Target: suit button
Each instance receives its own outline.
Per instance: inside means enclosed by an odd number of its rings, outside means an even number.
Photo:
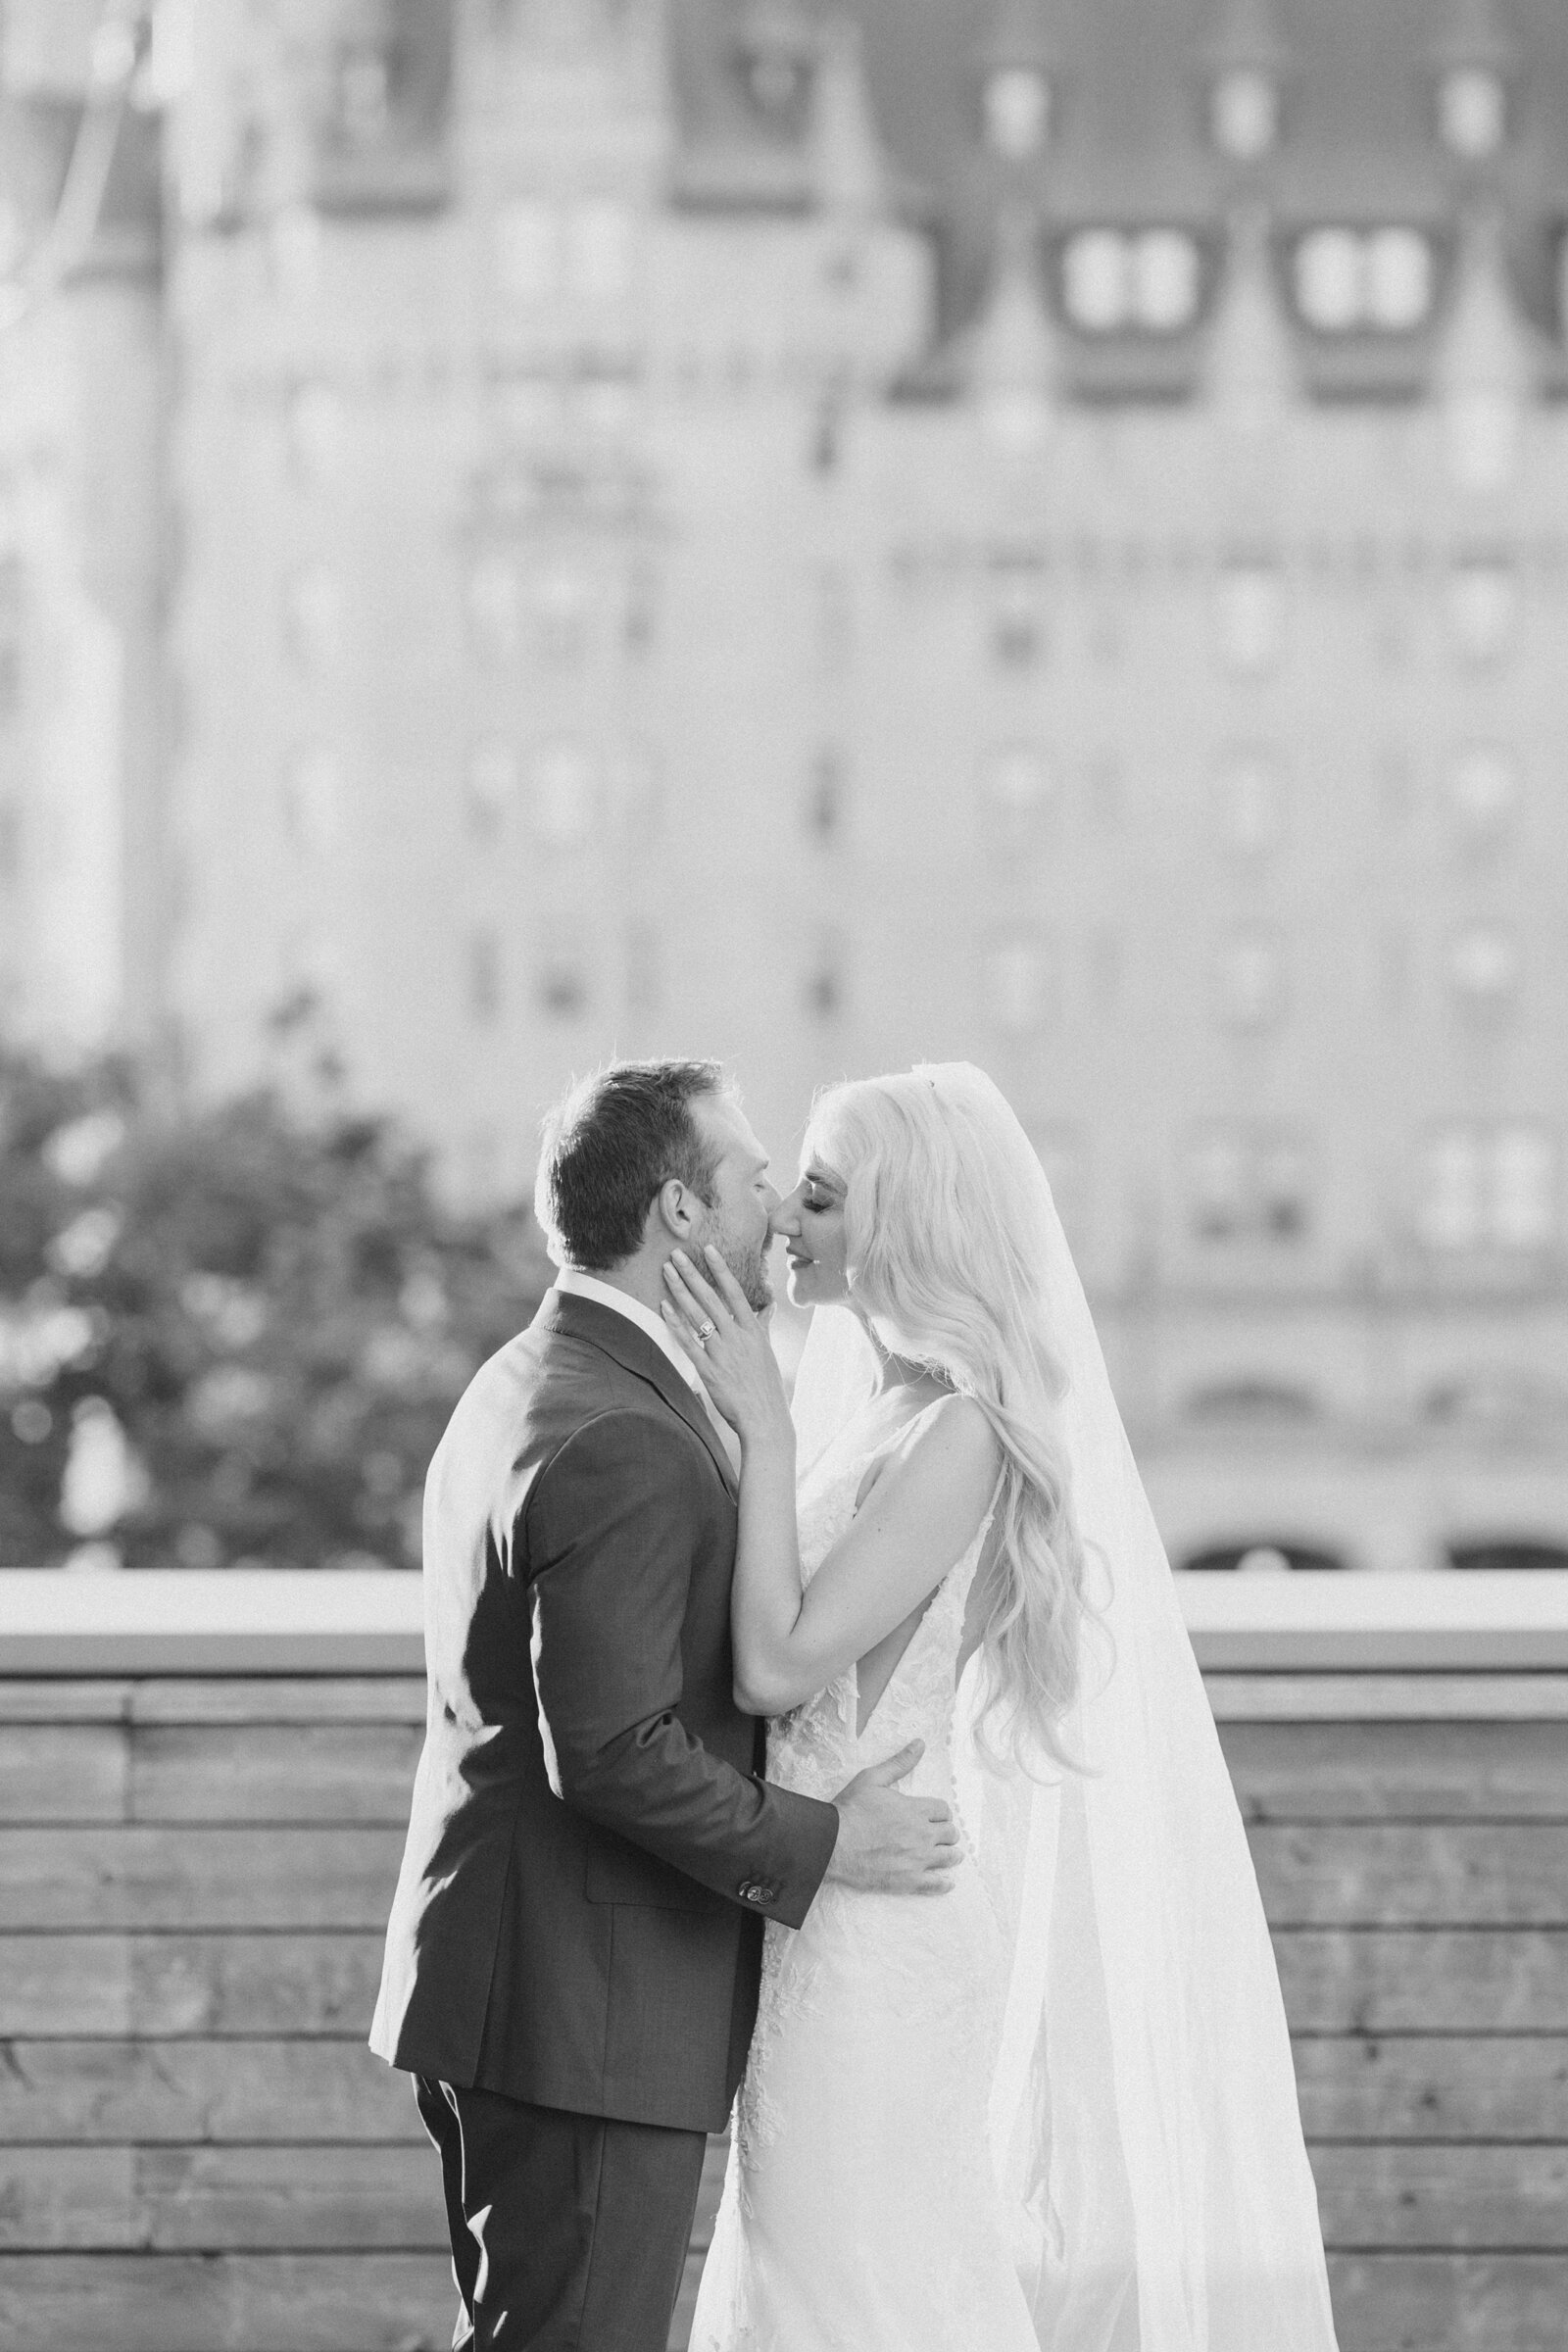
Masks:
[[[737,1890],[739,1898],[743,1901],[755,1905],[762,1902],[768,1899],[761,1885],[755,1881],[742,1882]]]

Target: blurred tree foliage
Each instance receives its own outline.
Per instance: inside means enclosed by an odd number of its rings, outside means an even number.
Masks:
[[[0,1049],[0,1565],[49,1565],[88,1538],[112,1542],[127,1564],[417,1565],[423,1471],[453,1404],[476,1366],[528,1320],[552,1274],[528,1210],[460,1214],[441,1201],[424,1155],[388,1121],[337,1113],[308,1118],[260,1094],[174,1119],[154,1107],[135,1068],[110,1059],[65,1074]]]

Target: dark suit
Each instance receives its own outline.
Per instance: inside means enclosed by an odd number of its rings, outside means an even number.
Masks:
[[[800,1925],[829,1862],[837,1813],[762,1781],[763,1727],[734,1705],[728,1612],[736,1535],[735,1480],[702,1403],[648,1335],[598,1301],[551,1292],[533,1324],[480,1369],[460,1402],[432,1461],[425,1491],[424,1554],[428,1717],[370,2046],[425,2082],[420,2103],[462,2197],[453,2217],[455,2261],[480,2344],[504,2324],[506,2348],[654,2346],[651,2313],[612,2336],[580,2332],[605,2280],[644,2263],[651,2234],[673,2238],[678,2215],[654,2213],[647,2148],[682,2148],[668,2168],[687,2230],[696,2184],[691,2148],[725,2122],[755,2021],[762,1917]],[[579,2211],[585,2161],[594,2173],[593,2221],[568,2278],[556,2244],[473,2181],[480,2143],[509,2151],[495,2162],[544,2221],[551,2179],[569,2171]],[[475,2278],[475,2213],[485,2204],[482,2275]],[[630,2210],[617,2213],[607,2183],[623,2175]],[[548,2152],[570,2120],[570,2148]]]

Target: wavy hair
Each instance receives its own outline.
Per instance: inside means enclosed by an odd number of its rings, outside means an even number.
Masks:
[[[1051,1198],[1040,1165],[1001,1094],[973,1065],[957,1064],[843,1083],[821,1091],[812,1104],[808,1147],[844,1181],[849,1301],[891,1350],[931,1370],[981,1406],[1003,1455],[995,1522],[1000,1531],[982,1641],[989,1687],[976,1726],[977,1743],[989,1762],[1024,1761],[1030,1748],[1076,1769],[1060,1727],[1079,1690],[1081,1639],[1090,1609],[1085,1593],[1086,1550],[1073,1512],[1071,1468],[1054,1410],[1066,1391],[1066,1375],[1049,1330],[1040,1208]]]

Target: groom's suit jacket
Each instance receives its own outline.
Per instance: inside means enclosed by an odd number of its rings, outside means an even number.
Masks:
[[[551,1292],[532,1324],[481,1367],[459,1403],[429,1467],[423,1510],[428,1717],[370,2044],[408,2072],[553,2107],[696,2131],[723,2127],[755,2024],[763,1918],[800,1925],[826,1868],[838,1829],[835,1809],[764,1782],[764,1727],[734,1706],[729,1613],[737,1529],[735,1477],[702,1403],[655,1343],[627,1318],[590,1298]]]

